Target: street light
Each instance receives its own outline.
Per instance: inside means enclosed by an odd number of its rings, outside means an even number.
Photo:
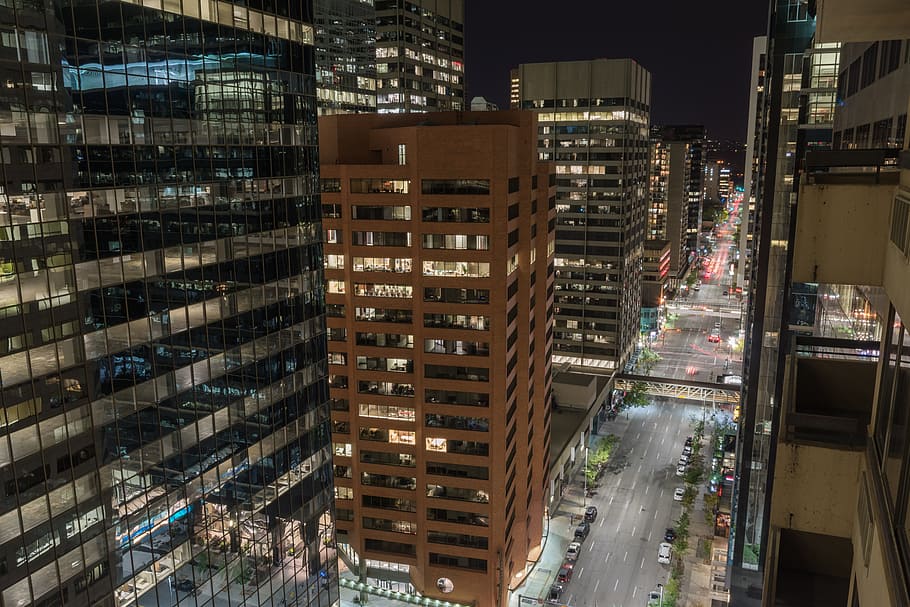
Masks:
[[[660,594],[659,601],[659,607],[662,607],[663,593],[663,588],[664,590],[663,584],[658,583],[657,586],[659,589]]]

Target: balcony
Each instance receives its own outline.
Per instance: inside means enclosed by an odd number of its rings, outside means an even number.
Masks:
[[[896,150],[853,150],[830,152],[809,152],[806,158],[807,179],[800,189],[797,210],[796,237],[793,264],[793,281],[882,286],[885,274],[890,215],[899,173],[896,169]]]
[[[874,342],[798,336],[788,359],[788,376],[784,399],[784,441],[815,444],[848,449],[863,448],[866,442],[867,428],[871,418],[879,342]]]

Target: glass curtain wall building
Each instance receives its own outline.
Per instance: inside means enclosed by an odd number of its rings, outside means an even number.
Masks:
[[[246,6],[227,2],[165,2],[155,9],[128,1],[0,2],[0,69],[5,86],[0,104],[0,590],[2,607],[33,605],[226,605],[331,604],[337,600],[330,445],[311,1]]]
[[[329,115],[343,113],[372,113],[377,111],[376,84],[376,18],[373,0],[314,0],[317,96],[319,115]]]
[[[739,465],[733,502],[733,532],[731,536],[732,587],[735,604],[750,605],[761,596],[761,576],[767,549],[769,507],[780,418],[784,361],[796,332],[808,332],[815,323],[814,306],[818,284],[790,282],[795,225],[791,221],[801,176],[800,160],[809,151],[830,149],[839,44],[812,44],[816,24],[806,2],[781,0],[772,5],[767,57],[767,71],[762,140],[753,144],[763,151],[759,163],[755,233],[756,249],[753,254],[750,303],[746,322],[746,342],[744,353],[743,418],[740,426],[737,459]],[[811,318],[804,317],[811,306]]]

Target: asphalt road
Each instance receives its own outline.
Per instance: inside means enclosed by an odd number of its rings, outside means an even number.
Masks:
[[[665,531],[681,514],[681,503],[673,500],[674,488],[683,486],[682,477],[676,476],[676,467],[686,436],[692,434],[691,418],[702,416],[703,408],[676,400],[661,399],[644,408],[629,410],[630,422],[618,451],[612,460],[614,465],[604,473],[596,493],[587,503],[598,508],[598,516],[587,539],[583,543],[581,555],[575,565],[573,577],[563,596],[564,603],[572,607],[596,607],[615,607],[645,606],[648,592],[655,588],[657,583],[666,583],[670,573],[669,565],[657,564],[657,552]],[[608,423],[600,432],[610,432]]]
[[[664,331],[659,334],[649,346],[662,357],[650,370],[650,376],[714,382],[721,373],[741,375],[742,355],[734,350],[731,341],[739,337],[743,301],[735,295],[723,294],[730,289],[729,263],[733,260],[734,252],[731,227],[723,227],[718,229],[718,236],[710,261],[699,275],[702,285],[698,291],[691,290],[686,294],[667,304],[667,314],[671,318]],[[716,323],[720,323],[719,333],[721,340],[718,344],[710,342],[707,337],[716,329]],[[637,372],[643,372],[640,366]]]

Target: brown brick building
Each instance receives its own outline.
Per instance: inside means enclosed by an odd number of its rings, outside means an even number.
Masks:
[[[320,119],[320,147],[324,218],[331,388],[339,553],[364,582],[402,590],[413,589],[425,596],[486,606],[504,604],[508,589],[520,582],[527,562],[540,547],[545,513],[550,411],[555,180],[553,165],[536,161],[536,118],[531,112],[501,112],[333,116]]]

